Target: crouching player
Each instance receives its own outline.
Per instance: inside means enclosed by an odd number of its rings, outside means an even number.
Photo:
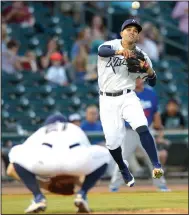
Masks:
[[[106,148],[96,145],[91,145],[85,133],[77,126],[71,123],[66,122],[64,116],[60,114],[56,115],[53,115],[47,118],[44,125],[29,137],[23,144],[13,147],[10,152],[9,155],[10,164],[7,170],[8,175],[22,181],[27,188],[32,192],[34,199],[32,203],[25,211],[27,213],[45,211],[47,205],[46,198],[39,188],[41,187],[55,193],[61,193],[62,188],[62,194],[74,194],[73,188],[77,184],[81,185],[79,190],[76,194],[74,201],[75,206],[77,207],[79,212],[89,213],[90,210],[87,199],[87,193],[92,188],[105,172],[110,159],[109,153]],[[65,174],[65,184],[58,181],[64,177]],[[83,182],[79,181],[79,177],[83,177]]]

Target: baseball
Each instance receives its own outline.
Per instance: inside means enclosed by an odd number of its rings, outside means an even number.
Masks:
[[[132,8],[135,9],[139,9],[140,5],[141,4],[137,1],[133,1],[135,2],[132,2]]]

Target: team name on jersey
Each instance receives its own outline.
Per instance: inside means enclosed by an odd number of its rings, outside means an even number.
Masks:
[[[106,67],[112,67],[112,68],[114,72],[115,74],[116,72],[115,71],[115,67],[120,67],[122,65],[127,65],[127,62],[125,58],[114,57],[110,57],[110,58],[107,64],[106,63]]]

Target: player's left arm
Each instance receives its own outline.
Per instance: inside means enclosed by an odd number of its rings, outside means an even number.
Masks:
[[[146,61],[142,62],[141,63],[142,68],[144,68],[147,74],[147,76],[145,80],[146,80],[147,84],[153,87],[157,84],[156,83],[157,78],[156,73],[153,68],[152,63],[150,59],[147,55],[144,55],[145,59],[145,60]]]

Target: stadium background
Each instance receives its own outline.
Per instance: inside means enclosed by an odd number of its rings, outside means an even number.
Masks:
[[[181,20],[174,16],[173,12],[178,2],[142,2],[139,10],[131,10],[131,2],[52,2],[28,1],[17,5],[23,12],[23,17],[17,17],[7,18],[15,3],[2,1],[1,5],[2,17],[2,59],[1,82],[1,130],[2,134],[1,139],[2,151],[1,155],[2,167],[2,178],[7,187],[11,186],[12,180],[6,176],[5,170],[8,163],[7,154],[11,147],[17,144],[21,144],[28,136],[40,126],[48,115],[59,111],[68,117],[75,112],[81,116],[81,123],[85,118],[85,110],[90,105],[98,105],[98,92],[96,63],[97,57],[97,48],[104,40],[119,38],[120,27],[125,19],[133,17],[139,20],[145,29],[142,44],[151,58],[158,77],[158,82],[155,88],[159,98],[161,114],[165,111],[167,102],[171,99],[175,99],[178,103],[180,115],[184,118],[184,125],[173,126],[165,127],[165,136],[170,142],[166,167],[166,178],[176,179],[177,183],[184,183],[182,179],[188,176],[188,53],[188,33],[180,27]],[[58,81],[53,75],[47,76],[53,62],[61,59],[59,68],[63,74]],[[97,142],[104,138],[101,131],[92,131],[87,133],[90,139]],[[13,54],[12,60],[6,58],[12,44],[19,49]],[[150,39],[151,46],[145,46]],[[149,47],[155,47],[149,51]]]

